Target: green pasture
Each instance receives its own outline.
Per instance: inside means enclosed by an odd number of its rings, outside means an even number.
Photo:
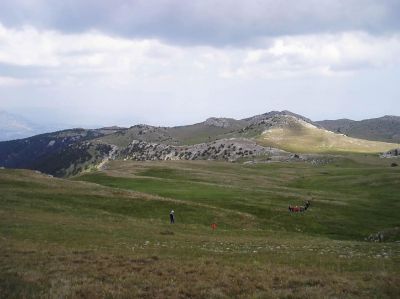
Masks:
[[[400,168],[388,166],[390,161],[367,156],[356,155],[338,159],[327,165],[312,165],[308,163],[269,163],[247,164],[204,161],[184,161],[148,162],[114,161],[107,164],[106,170],[89,172],[70,179],[59,179],[27,170],[0,170],[0,298],[286,298],[397,298],[400,291],[399,269],[400,263],[399,218]],[[304,213],[288,213],[288,205],[302,205],[305,200],[311,200],[311,208]],[[364,239],[370,235],[381,231],[390,233],[383,242],[369,242]],[[176,225],[169,224],[169,212],[172,208],[176,213]],[[210,223],[217,223],[218,228],[212,231]]]

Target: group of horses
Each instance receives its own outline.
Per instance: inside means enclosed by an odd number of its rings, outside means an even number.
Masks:
[[[304,205],[305,206],[292,206],[290,204],[288,208],[289,212],[304,212],[308,209],[310,205],[310,201],[307,200]]]

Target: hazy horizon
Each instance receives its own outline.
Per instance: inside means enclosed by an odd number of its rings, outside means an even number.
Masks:
[[[225,118],[234,119],[238,120],[248,118],[257,115],[262,114],[273,111],[284,111],[282,110],[274,110],[266,111],[255,114],[237,118],[229,116],[218,116],[212,115],[206,118],[200,120],[187,123],[167,125],[163,124],[156,124],[141,122],[135,122],[122,124],[118,123],[112,124],[101,124],[101,123],[85,125],[84,124],[76,123],[50,122],[37,122],[24,115],[11,112],[10,111],[0,110],[0,119],[2,112],[16,117],[28,122],[35,127],[39,129],[40,132],[51,132],[51,130],[59,130],[77,128],[92,129],[96,129],[104,127],[109,127],[113,126],[120,127],[124,127],[128,128],[135,125],[144,124],[154,126],[166,127],[183,126],[190,125],[203,122],[210,118],[216,117],[217,118]],[[374,118],[378,118],[386,116],[396,116],[400,117],[399,115],[386,114],[374,117],[366,118],[354,119],[346,117],[333,118],[329,119],[313,119],[305,115],[300,115],[310,119],[315,122],[320,121],[327,120],[350,119],[350,120],[359,121]],[[298,114],[296,111],[287,110],[291,112]]]

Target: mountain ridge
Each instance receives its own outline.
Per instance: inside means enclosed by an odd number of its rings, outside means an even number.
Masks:
[[[58,176],[69,176],[103,164],[110,159],[155,160],[204,160],[247,161],[260,159],[266,161],[270,160],[283,161],[300,158],[295,152],[304,154],[308,153],[343,152],[349,151],[364,152],[384,152],[400,146],[396,144],[369,141],[349,138],[342,134],[336,134],[325,130],[320,124],[300,115],[286,111],[273,111],[240,120],[229,118],[211,117],[200,123],[185,126],[167,127],[159,127],[142,124],[132,126],[128,128],[114,126],[97,129],[84,129],[80,128],[60,131],[38,135],[28,138],[11,141],[0,142],[0,166],[11,168],[24,168],[33,169]]]
[[[385,116],[376,118],[366,119],[358,121],[347,119],[329,120],[317,121],[315,122],[324,128],[333,132],[341,133],[351,137],[360,138],[370,140],[400,143],[400,116],[386,115]]]

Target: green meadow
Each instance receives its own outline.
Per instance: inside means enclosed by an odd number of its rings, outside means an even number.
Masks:
[[[11,298],[287,298],[398,298],[400,291],[400,167],[390,167],[392,160],[362,154],[337,157],[330,164],[318,165],[303,162],[289,163],[264,163],[248,164],[207,161],[176,161],[154,162],[110,161],[103,170],[87,172],[69,179],[57,179],[36,172],[23,170],[0,170],[0,298]],[[305,213],[289,213],[288,205],[303,205],[307,199],[312,205]],[[366,241],[369,235],[383,232],[383,242]],[[169,211],[175,210],[176,224],[169,224]],[[212,222],[217,224],[217,230],[210,229]]]

